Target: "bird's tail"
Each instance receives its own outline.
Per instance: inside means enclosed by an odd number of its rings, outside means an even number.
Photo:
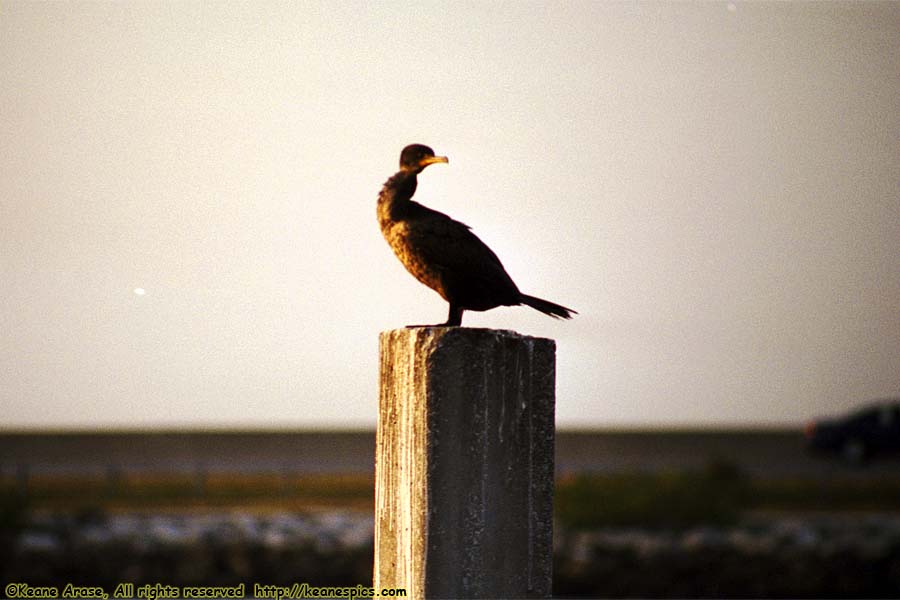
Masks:
[[[573,314],[578,314],[576,311],[548,301],[528,295],[522,294],[520,299],[522,303],[535,309],[554,318],[559,318],[570,319]]]

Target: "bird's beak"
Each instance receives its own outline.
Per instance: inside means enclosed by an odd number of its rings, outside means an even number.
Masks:
[[[438,163],[449,163],[448,157],[443,156],[433,156],[431,157],[424,157],[419,163],[421,167],[429,166],[427,165]]]

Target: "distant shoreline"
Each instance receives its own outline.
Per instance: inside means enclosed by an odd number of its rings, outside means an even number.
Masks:
[[[9,478],[23,473],[36,474],[132,472],[194,473],[199,470],[211,472],[321,474],[371,474],[374,470],[375,430],[349,431],[328,431],[132,432],[0,433],[0,475]],[[556,441],[556,475],[671,470],[703,468],[712,461],[729,463],[743,471],[756,476],[828,478],[834,476],[864,477],[899,473],[897,461],[874,462],[860,470],[830,458],[810,455],[806,450],[801,432],[795,429],[746,429],[738,430],[686,430],[652,431],[624,430],[588,431],[559,430]]]

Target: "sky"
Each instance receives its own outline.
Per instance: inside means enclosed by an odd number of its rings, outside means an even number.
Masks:
[[[446,318],[446,302],[408,275],[382,238],[375,217],[376,196],[407,143],[425,143],[451,160],[423,172],[415,199],[463,221],[494,249],[521,290],[579,310],[573,321],[556,321],[524,306],[465,314],[463,325],[512,330],[557,341],[557,423],[566,428],[792,426],[900,391],[900,2],[414,2],[41,2],[0,0],[0,410],[3,429],[373,428],[376,420],[379,331]]]

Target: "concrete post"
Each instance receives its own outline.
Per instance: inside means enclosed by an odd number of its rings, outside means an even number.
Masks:
[[[446,327],[425,327],[384,331],[380,337],[380,395],[376,450],[376,511],[374,583],[377,592],[386,587],[403,587],[410,598],[545,598],[551,595],[552,565],[552,503],[554,475],[555,341],[524,336],[509,331]]]

